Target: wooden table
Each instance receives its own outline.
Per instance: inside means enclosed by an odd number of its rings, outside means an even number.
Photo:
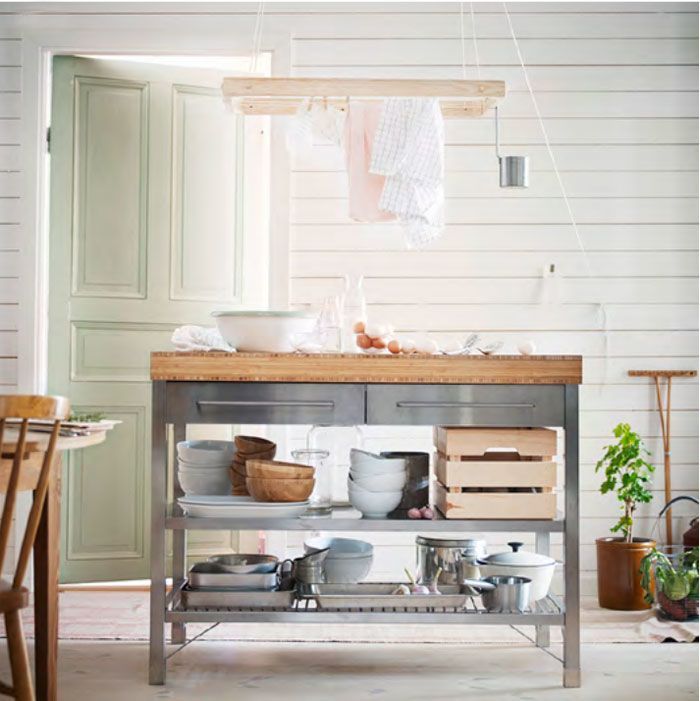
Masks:
[[[47,498],[44,506],[34,549],[35,664],[37,701],[57,701],[58,622],[58,596],[60,553],[61,470],[60,457],[64,451],[86,448],[101,443],[105,440],[105,432],[100,432],[88,436],[72,437],[60,437],[57,446],[58,461],[51,474]],[[41,455],[48,443],[49,434],[29,431],[27,438],[27,452]],[[8,431],[2,446],[3,467],[9,463],[6,457],[12,455],[16,440],[16,432]]]

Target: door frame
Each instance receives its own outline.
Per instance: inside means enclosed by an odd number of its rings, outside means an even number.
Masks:
[[[254,12],[250,13],[251,22],[234,32],[214,14],[193,26],[191,15],[140,15],[136,13],[118,18],[119,31],[114,31],[109,14],[64,17],[60,15],[21,15],[14,18],[22,40],[22,79],[21,136],[23,169],[21,189],[23,242],[19,257],[20,278],[18,332],[18,392],[44,394],[48,385],[48,343],[50,163],[46,139],[51,117],[52,60],[54,56],[82,54],[101,55],[242,56],[250,54]],[[280,204],[271,209],[269,223],[269,250],[276,255],[270,258],[268,281],[270,306],[285,309],[289,299],[289,159],[281,121],[273,117],[271,121],[270,158],[278,167],[270,169],[270,200]],[[289,76],[291,67],[291,35],[288,28],[271,27],[264,30],[261,51],[271,54],[271,76]],[[31,503],[29,494],[18,497],[16,516],[18,524],[26,521]],[[14,528],[15,552],[19,551],[22,528]],[[168,32],[159,31],[158,23],[168,18]]]

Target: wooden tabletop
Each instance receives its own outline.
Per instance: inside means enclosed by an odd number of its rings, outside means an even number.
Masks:
[[[207,352],[152,352],[151,357],[151,380],[187,381],[350,383],[455,384],[580,384],[582,380],[582,357],[577,355],[484,355],[454,356],[418,354],[402,355],[268,353],[232,353],[211,351]]]
[[[77,449],[89,447],[103,442],[106,436],[106,432],[102,431],[85,436],[60,436],[57,443],[57,450],[61,451]],[[45,450],[48,444],[50,433],[32,431],[30,430],[27,434],[26,452],[40,452]],[[4,436],[2,446],[2,454],[11,453],[14,451],[17,439],[18,431],[15,429],[7,429]]]

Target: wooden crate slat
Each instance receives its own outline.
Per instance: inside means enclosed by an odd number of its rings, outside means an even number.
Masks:
[[[555,430],[543,428],[467,428],[436,426],[434,430],[434,443],[438,451],[448,456],[483,456],[488,450],[501,449],[515,449],[520,456],[551,456],[556,454],[557,446],[557,435]]]
[[[434,455],[434,465],[435,475],[442,484],[451,487],[555,487],[557,483],[557,467],[556,462],[483,460],[469,461],[452,461],[439,452]]]
[[[441,483],[435,483],[435,505],[445,518],[450,519],[554,519],[556,515],[556,493],[502,493],[498,492],[484,493],[450,493]]]

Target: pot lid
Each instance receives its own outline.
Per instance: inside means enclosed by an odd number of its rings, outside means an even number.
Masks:
[[[432,547],[458,548],[463,549],[469,548],[480,549],[485,552],[485,540],[479,539],[445,539],[420,535],[416,537],[416,545],[420,545]]]
[[[519,542],[510,542],[507,544],[511,547],[510,551],[495,553],[484,558],[480,561],[489,564],[494,564],[520,566],[539,566],[555,564],[555,560],[545,555],[521,550],[523,543]]]

